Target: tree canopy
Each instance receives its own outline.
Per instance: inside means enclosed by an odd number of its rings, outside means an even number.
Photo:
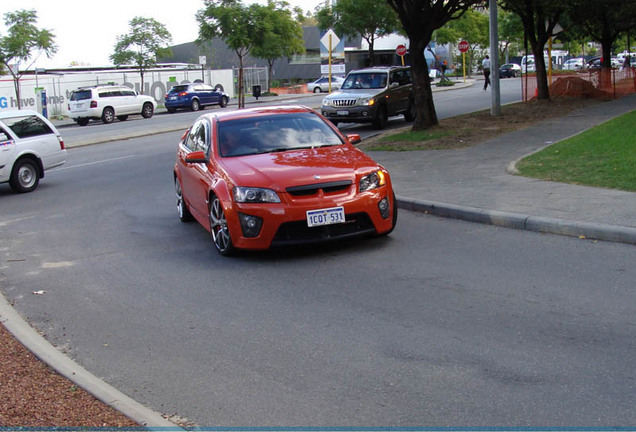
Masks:
[[[24,72],[32,66],[42,52],[49,58],[58,51],[54,41],[54,35],[50,30],[40,29],[36,26],[37,14],[36,10],[21,10],[16,12],[9,12],[4,15],[5,24],[8,28],[8,35],[0,37],[0,64],[7,69],[13,78],[16,97],[18,102],[18,109],[21,109],[20,80]],[[26,67],[22,67],[22,63],[27,63]]]
[[[165,57],[171,55],[171,50],[169,46],[172,42],[172,38],[170,33],[164,25],[151,18],[135,17],[129,22],[130,30],[128,34],[119,36],[113,53],[109,58],[117,65],[133,64],[138,68],[141,78],[141,87],[142,93],[144,86],[144,74],[147,69],[156,65],[158,58]]]
[[[319,28],[324,31],[331,27],[337,34],[352,37],[360,36],[368,43],[370,64],[374,66],[374,43],[377,38],[393,33],[400,28],[400,23],[394,10],[384,1],[372,0],[340,0],[332,6],[326,6],[317,10],[316,15]]]

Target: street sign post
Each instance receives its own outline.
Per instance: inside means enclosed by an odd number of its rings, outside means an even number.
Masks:
[[[400,56],[401,58],[402,66],[404,66],[404,56],[406,55],[407,51],[407,49],[405,45],[398,45],[396,49],[396,54]]]
[[[468,42],[464,40],[463,40],[458,43],[458,48],[462,54],[463,72],[463,78],[464,84],[466,81],[466,52],[469,50],[470,46]]]

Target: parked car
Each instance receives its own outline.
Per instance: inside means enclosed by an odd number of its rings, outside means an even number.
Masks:
[[[584,64],[584,59],[582,58],[574,58],[566,61],[563,65],[563,70],[571,70],[578,71],[582,69]]]
[[[278,106],[247,109],[210,114],[199,117],[184,135],[178,145],[174,174],[178,214],[182,221],[196,220],[209,231],[217,251],[223,255],[230,255],[238,249],[267,249],[271,247],[328,241],[356,236],[389,234],[397,222],[397,208],[389,172],[353,145],[361,140],[358,134],[344,136],[318,113],[307,107],[282,107]]]
[[[394,66],[382,66],[350,71],[339,90],[323,98],[321,110],[322,114],[336,125],[340,122],[353,122],[358,123],[371,122],[378,129],[383,129],[387,125],[389,116],[404,115],[406,121],[413,121],[416,114],[416,109],[413,99],[411,71],[410,67]]]
[[[517,64],[513,63],[506,63],[508,64],[503,64],[499,69],[500,78],[506,78],[510,77],[514,78],[521,75],[522,71],[521,67]]]
[[[121,121],[125,121],[130,115],[138,114],[145,118],[151,118],[156,108],[156,101],[152,97],[140,94],[126,86],[112,85],[96,85],[98,86],[81,87],[73,91],[70,97],[68,105],[68,116],[82,126],[86,126],[91,119],[97,120],[101,119],[103,123],[110,124],[116,118]]]
[[[15,191],[22,193],[33,191],[38,186],[40,179],[44,177],[45,171],[65,163],[66,151],[63,139],[57,129],[44,117],[35,111],[23,110],[16,111],[0,111],[0,183],[8,182]]]
[[[314,93],[329,92],[329,77],[321,77],[312,82],[307,84],[307,90]],[[337,76],[331,76],[331,90],[333,91],[339,89],[344,81],[344,78]]]
[[[165,106],[168,112],[173,113],[179,108],[186,108],[195,111],[211,105],[218,105],[222,108],[226,107],[229,101],[229,97],[221,90],[202,83],[193,83],[189,84],[181,84],[173,86],[165,96]]]

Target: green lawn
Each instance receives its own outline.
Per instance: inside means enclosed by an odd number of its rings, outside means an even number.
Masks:
[[[524,159],[517,164],[517,168],[523,176],[547,180],[630,191],[636,191],[636,110],[617,118],[609,121],[573,137],[550,146],[539,152]]]

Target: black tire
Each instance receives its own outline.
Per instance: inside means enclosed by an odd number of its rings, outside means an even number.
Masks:
[[[112,123],[114,121],[115,115],[114,111],[112,108],[108,107],[103,110],[103,111],[101,119],[102,119],[103,123],[108,124]]]
[[[123,121],[127,120],[129,116],[127,115],[121,115],[117,116],[117,118],[119,121]]]
[[[411,99],[410,98],[409,103],[407,110],[404,114],[404,117],[407,122],[411,122],[414,121],[417,115],[417,108],[414,102],[415,101]]]
[[[142,114],[141,112],[142,117],[147,119],[152,117],[154,113],[154,108],[153,104],[148,102],[143,105],[142,110]]]
[[[38,186],[40,177],[39,168],[38,170],[37,162],[32,159],[24,158],[17,161],[14,166],[9,181],[10,185],[16,192],[23,193],[32,192]]]
[[[171,113],[175,113],[177,109],[173,107],[166,107],[167,112]]]
[[[181,185],[179,179],[175,176],[175,189],[177,201],[177,207],[179,219],[183,222],[190,222],[194,220],[194,219],[188,208],[183,198],[182,190]]]
[[[222,203],[217,196],[213,196],[210,202],[209,213],[210,231],[212,239],[217,251],[220,255],[227,256],[231,255],[236,252],[232,242],[230,232],[224,212]]]
[[[83,126],[84,126],[88,125],[89,121],[89,119],[87,118],[81,118],[77,120],[78,125]]]
[[[313,91],[313,93],[321,93],[322,91],[320,87],[315,87]]]
[[[222,97],[219,103],[219,105],[222,109],[223,108],[227,107],[228,103],[229,102],[227,97],[223,96],[225,97]]]
[[[386,106],[380,106],[377,111],[375,117],[373,121],[373,124],[375,128],[380,130],[385,128],[388,124],[388,119],[387,110]]]
[[[191,109],[192,111],[196,111],[200,110],[200,104],[198,100],[197,99],[193,99],[191,103]]]

